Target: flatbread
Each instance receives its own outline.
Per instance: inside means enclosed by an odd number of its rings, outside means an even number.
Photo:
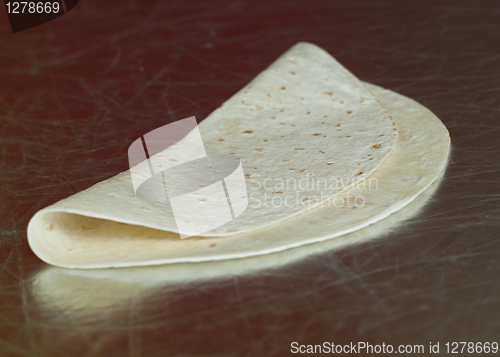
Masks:
[[[433,113],[413,100],[385,89],[365,83],[366,88],[389,110],[397,125],[399,133],[399,141],[390,158],[384,161],[370,177],[336,197],[313,209],[279,223],[252,232],[226,237],[196,237],[180,240],[177,234],[140,226],[64,212],[56,207],[47,209],[33,218],[28,227],[28,235],[31,248],[42,260],[54,265],[71,268],[92,268],[119,267],[187,262],[198,262],[248,257],[276,252],[340,236],[367,226],[384,218],[408,204],[434,182],[446,164],[450,148],[450,140],[447,129]],[[359,206],[360,200],[362,196],[364,204]]]

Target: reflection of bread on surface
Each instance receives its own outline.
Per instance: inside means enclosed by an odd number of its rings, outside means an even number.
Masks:
[[[126,301],[145,298],[162,286],[174,284],[184,284],[188,282],[212,279],[221,279],[248,274],[270,269],[276,269],[285,265],[294,263],[315,255],[327,252],[386,235],[395,229],[406,220],[415,217],[422,209],[438,188],[443,174],[441,177],[411,203],[386,219],[352,233],[333,239],[271,254],[241,259],[208,262],[192,264],[186,263],[145,267],[137,267],[118,269],[80,270],[71,270],[49,266],[39,272],[33,280],[31,287],[40,303],[59,308],[66,313],[91,313],[97,310],[109,308]]]

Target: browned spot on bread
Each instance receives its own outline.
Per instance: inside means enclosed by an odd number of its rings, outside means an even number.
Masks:
[[[300,172],[298,173],[301,173],[305,171],[307,169],[301,169],[296,171]]]
[[[284,90],[287,88],[284,86],[283,86],[279,89]]]
[[[305,198],[301,201],[304,202],[310,200],[310,198]]]
[[[337,123],[339,124],[335,125],[335,127],[341,127],[341,123]]]
[[[305,150],[305,148],[295,148],[295,150]]]
[[[262,152],[265,150],[262,148],[258,147],[254,149],[257,151]]]
[[[284,192],[280,191],[273,191],[272,194],[281,194]]]
[[[211,248],[212,248],[216,246],[216,243],[213,243],[208,246]]]
[[[286,125],[286,123],[282,122],[280,122],[279,125]]]
[[[243,132],[243,133],[248,134],[254,133],[253,132],[253,130],[246,130],[244,131]]]
[[[322,151],[319,151],[319,152],[324,154],[326,152]]]
[[[372,149],[377,149],[381,147],[381,144],[376,144],[372,146]]]
[[[351,136],[346,136],[346,138],[351,138]]]
[[[266,93],[268,97],[271,97],[271,95],[272,94]]]
[[[331,165],[335,163],[327,163],[327,165]]]
[[[263,142],[268,142],[268,140],[267,139],[263,139]]]
[[[315,224],[318,222],[314,221],[308,221],[309,224]]]
[[[174,158],[170,158],[169,161],[177,162],[178,160]]]
[[[246,178],[251,179],[252,178],[250,174],[248,173],[244,175]]]
[[[348,111],[345,113],[349,114],[352,114],[352,111]]]
[[[46,230],[49,231],[53,231],[53,227],[54,229],[52,222],[50,225],[46,227]]]
[[[319,136],[322,134],[318,133],[316,133],[311,135],[315,136]]]
[[[216,141],[222,142],[226,139],[220,138]]]
[[[333,94],[333,92],[324,92],[325,95],[332,96]]]
[[[362,173],[364,172],[359,172],[357,176],[364,174]]]
[[[290,126],[295,127],[297,125],[294,124],[290,124]]]
[[[281,109],[280,112],[283,112],[284,110],[285,109]]]
[[[310,113],[311,112],[307,112],[306,115],[309,115]]]
[[[405,129],[399,129],[398,132],[398,137],[397,142],[399,143],[405,141],[411,136],[410,131],[411,130]]]
[[[237,153],[233,152],[230,152],[229,154],[233,154],[233,155]]]
[[[345,104],[344,103],[341,99],[340,102],[341,104]]]
[[[295,64],[297,63],[297,60],[293,59],[295,60],[291,60],[288,62]]]
[[[198,200],[200,201],[207,201],[207,199],[203,198],[201,199]]]
[[[380,137],[383,137],[384,135],[385,134],[381,134]]]
[[[270,118],[272,119],[277,119],[274,117],[274,116]]]
[[[295,72],[289,72],[293,75],[295,75],[297,73]]]
[[[282,162],[287,162],[291,160],[288,159],[283,159]]]

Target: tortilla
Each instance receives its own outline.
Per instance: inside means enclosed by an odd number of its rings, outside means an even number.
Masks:
[[[277,224],[261,229],[228,237],[196,237],[180,240],[177,234],[135,225],[69,213],[57,206],[52,206],[38,213],[31,221],[28,228],[28,239],[33,250],[42,260],[54,265],[71,268],[92,268],[119,267],[187,262],[198,262],[248,257],[276,252],[340,236],[367,226],[384,218],[408,204],[433,182],[446,165],[450,147],[450,140],[447,129],[433,113],[413,100],[385,89],[365,83],[366,87],[390,112],[398,127],[399,141],[390,158],[382,163],[377,171],[365,180],[336,197],[337,203],[332,199],[315,208]],[[363,197],[364,205],[356,205],[356,197]]]

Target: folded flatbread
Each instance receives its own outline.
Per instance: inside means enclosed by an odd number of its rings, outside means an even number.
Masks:
[[[410,99],[372,85],[363,84],[325,52],[314,45],[298,43],[198,126],[208,154],[231,154],[240,157],[247,179],[249,205],[245,212],[229,223],[196,237],[180,240],[174,220],[164,205],[144,202],[135,197],[128,171],[40,211],[32,219],[28,227],[28,237],[31,248],[45,262],[64,267],[91,268],[189,262],[237,258],[270,253],[342,235],[377,221],[406,205],[433,182],[445,165],[449,150],[449,137],[446,128],[430,111]],[[189,135],[178,144],[189,147]],[[306,188],[284,183],[306,183]],[[162,154],[168,156],[168,149]]]

